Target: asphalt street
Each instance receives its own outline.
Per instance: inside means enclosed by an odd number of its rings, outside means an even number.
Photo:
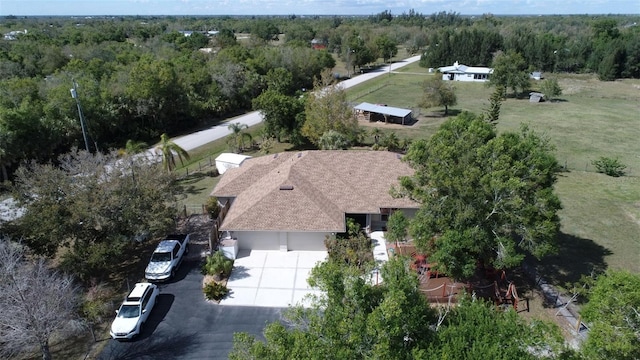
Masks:
[[[183,263],[174,280],[165,284],[160,284],[160,293],[157,304],[152,311],[142,333],[138,338],[128,342],[119,342],[111,339],[98,358],[102,360],[165,359],[226,359],[233,346],[233,335],[237,332],[246,332],[261,337],[266,324],[279,320],[283,309],[277,308],[234,306],[222,306],[206,301],[202,291],[203,276],[200,271],[199,262],[195,260]]]
[[[259,112],[255,111],[228,120],[223,123],[207,129],[183,136],[172,139],[174,143],[186,150],[189,151],[226,136],[232,132],[228,128],[228,124],[237,122],[249,126],[255,125],[263,121],[262,115]],[[420,56],[415,56],[410,58],[395,62],[394,63],[344,81],[339,84],[344,90],[354,86],[382,75],[388,74],[400,68],[409,64],[420,60]]]

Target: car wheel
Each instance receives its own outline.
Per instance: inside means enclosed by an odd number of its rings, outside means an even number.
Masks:
[[[188,244],[185,250],[185,254],[188,254],[189,252],[189,247]]]
[[[174,267],[171,271],[170,279],[171,278],[172,280],[175,276],[175,269]]]
[[[141,323],[139,327],[139,331],[137,336],[140,337],[142,335],[144,327],[144,323],[145,322]]]

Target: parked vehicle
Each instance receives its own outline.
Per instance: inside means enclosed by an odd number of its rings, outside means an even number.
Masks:
[[[167,235],[166,239],[160,242],[154,251],[145,272],[145,278],[150,281],[163,281],[168,280],[174,277],[177,270],[182,262],[184,255],[188,253],[189,240],[190,234]]]
[[[143,326],[155,304],[159,291],[158,287],[154,284],[148,283],[137,283],[116,312],[116,317],[112,323],[110,331],[110,335],[113,339],[120,340],[129,340],[137,336],[142,332]]]

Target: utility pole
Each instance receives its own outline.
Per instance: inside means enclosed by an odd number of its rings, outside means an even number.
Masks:
[[[79,98],[77,92],[77,84],[74,79],[73,82],[73,87],[70,91],[72,96],[76,101],[78,111],[80,120],[81,128],[85,145],[87,153],[88,151],[89,153],[89,147],[85,125],[84,117],[81,106]]]

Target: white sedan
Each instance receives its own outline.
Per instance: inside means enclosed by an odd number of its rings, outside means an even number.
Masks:
[[[138,335],[142,332],[143,326],[155,304],[159,291],[158,287],[154,284],[150,283],[137,283],[131,293],[126,297],[124,302],[116,312],[116,317],[111,325],[110,334],[113,339],[122,340],[129,340]]]

